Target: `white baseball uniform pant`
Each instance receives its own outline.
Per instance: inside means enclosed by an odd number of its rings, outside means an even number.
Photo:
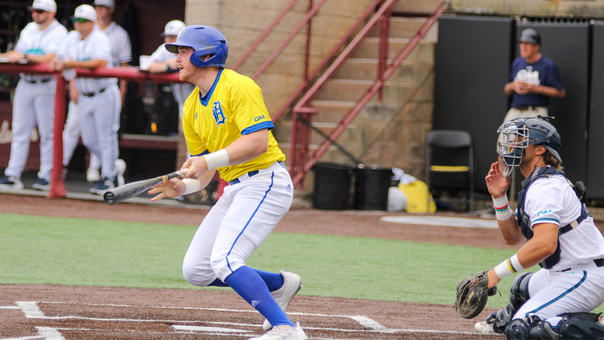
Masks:
[[[64,149],[63,158],[63,164],[65,167],[69,165],[70,161],[77,146],[81,133],[80,121],[77,103],[70,101],[68,108],[68,114],[63,133],[63,145]],[[91,153],[89,168],[100,169],[101,165],[101,161],[97,156]]]
[[[528,287],[530,299],[522,305],[514,315],[514,319],[522,319],[528,316],[537,315],[541,320],[545,320],[555,326],[559,320],[558,315],[571,312],[590,312],[596,308],[604,302],[604,267],[598,267],[591,261],[588,265],[577,266],[563,272],[559,272],[542,269],[533,274],[530,279]]]
[[[207,286],[217,278],[223,281],[233,272],[245,264],[248,257],[259,247],[290,208],[293,200],[293,184],[289,174],[280,162],[276,162],[266,169],[261,170],[251,177],[247,174],[239,178],[240,183],[228,185],[224,190],[223,194],[207,215],[195,234],[183,261],[183,276],[190,283],[197,286]]]
[[[83,143],[90,152],[95,155],[101,160],[102,172],[102,177],[111,179],[115,177],[115,162],[118,158],[119,152],[118,137],[118,133],[120,122],[119,118],[121,105],[121,100],[119,89],[116,84],[111,84],[102,92],[98,92],[92,97],[87,97],[80,92],[78,100],[78,108],[80,119],[81,134]]]
[[[54,110],[56,80],[54,76],[46,82],[29,83],[22,79],[19,81],[14,94],[12,120],[12,138],[9,164],[5,171],[5,175],[20,178],[25,167],[28,158],[30,145],[30,137],[33,129],[37,126],[40,137],[40,169],[38,173],[39,178],[50,180],[53,160],[53,144]]]

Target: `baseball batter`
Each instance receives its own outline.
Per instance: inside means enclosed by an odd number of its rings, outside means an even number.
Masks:
[[[22,74],[14,93],[12,120],[12,137],[10,158],[8,166],[5,170],[5,177],[0,180],[0,189],[7,190],[19,190],[24,187],[20,179],[28,158],[31,132],[37,126],[40,137],[40,169],[38,173],[38,178],[33,187],[40,190],[49,190],[49,184],[53,160],[54,98],[56,84],[55,77],[50,75]],[[21,33],[15,49],[6,53],[0,54],[0,57],[5,58],[14,63],[26,59],[31,64],[51,62],[68,32],[55,18],[56,10],[56,4],[54,0],[35,0],[30,8],[34,21],[28,24]]]
[[[574,188],[563,172],[559,152],[561,140],[555,128],[545,117],[515,118],[501,125],[502,141],[499,145],[499,154],[503,164],[503,170],[498,163],[493,163],[486,179],[487,187],[492,196],[500,231],[507,244],[517,244],[526,238],[526,242],[517,253],[488,272],[488,287],[495,287],[503,278],[538,264],[543,268],[534,273],[524,273],[516,277],[511,286],[509,305],[504,309],[489,316],[486,321],[476,324],[476,330],[483,333],[493,332],[504,333],[508,339],[556,339],[560,338],[587,339],[604,339],[604,327],[596,314],[588,313],[604,302],[604,240]],[[509,175],[517,166],[526,179],[517,200],[518,206],[514,215],[509,207],[506,192],[510,184]]]
[[[213,27],[195,25],[184,28],[175,43],[165,44],[171,53],[178,53],[177,61],[181,80],[191,82],[196,86],[184,105],[183,128],[189,150],[193,156],[184,163],[182,168],[188,169],[184,180],[174,179],[154,187],[149,193],[157,195],[152,200],[183,195],[198,191],[208,184],[217,170],[222,178],[229,183],[221,197],[209,212],[196,233],[184,258],[183,273],[186,280],[195,286],[229,286],[266,318],[265,329],[271,330],[257,339],[307,339],[299,324],[294,325],[285,313],[291,300],[301,287],[300,276],[289,272],[271,273],[247,267],[245,262],[252,252],[258,248],[289,209],[293,199],[293,183],[284,166],[285,155],[280,150],[270,130],[274,127],[264,103],[260,88],[249,78],[224,68],[228,53],[228,43],[223,34]]]
[[[102,166],[101,180],[89,191],[93,193],[102,195],[105,191],[119,185],[115,170],[115,162],[118,157],[118,149],[117,132],[119,128],[119,117],[121,102],[118,88],[115,82],[106,78],[75,78],[75,85],[78,91],[78,107],[83,145],[101,160]],[[110,65],[111,59],[111,47],[107,36],[98,30],[94,30],[94,21],[96,21],[96,13],[93,7],[89,5],[81,5],[76,8],[74,16],[75,31],[70,32],[61,46],[59,53],[60,58],[55,58],[50,66],[58,70],[65,70],[64,75],[69,80],[75,77],[74,67],[93,69]]]

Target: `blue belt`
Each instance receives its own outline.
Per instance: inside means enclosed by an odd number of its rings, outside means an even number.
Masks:
[[[252,177],[258,174],[259,172],[259,170],[255,170],[247,173],[248,177]],[[229,181],[228,184],[231,185],[237,184],[241,182],[238,177],[236,179]],[[284,169],[285,167],[285,166],[283,162],[281,161],[276,162],[283,167]]]

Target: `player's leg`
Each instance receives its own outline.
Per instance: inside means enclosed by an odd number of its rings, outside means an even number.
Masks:
[[[95,107],[93,98],[86,97],[80,94],[78,101],[78,108],[80,123],[82,142],[87,149],[98,158],[102,158],[102,150],[98,141],[97,130],[94,115]],[[94,190],[96,186],[89,190],[94,193],[99,193]]]
[[[94,193],[100,194],[109,189],[119,186],[115,172],[115,162],[117,159],[117,153],[118,147],[116,124],[115,120],[119,119],[119,112],[115,111],[116,103],[119,104],[119,92],[112,89],[117,85],[110,85],[105,92],[95,94],[93,98],[93,115],[99,146],[102,150],[101,155],[102,172],[101,179],[93,189]]]
[[[20,179],[26,164],[30,146],[30,136],[32,131],[35,126],[35,120],[32,93],[34,93],[36,85],[20,80],[15,90],[13,101],[12,126],[12,136],[10,156],[8,166],[5,170],[5,177],[0,182],[0,188],[7,190],[19,190],[24,187]]]
[[[63,138],[63,165],[66,169],[69,164],[75,150],[77,146],[80,135],[80,122],[79,118],[78,107],[76,103],[70,100],[68,107],[68,112],[67,117],[62,136]]]
[[[218,200],[218,202],[213,206],[204,219],[194,236],[187,251],[183,260],[183,276],[187,282],[193,285],[202,287],[209,286],[228,286],[218,279],[216,275],[212,269],[210,263],[211,254],[220,225],[228,208],[224,200]]]
[[[246,266],[245,262],[249,256],[266,238],[279,221],[290,208],[293,196],[291,190],[286,189],[287,185],[291,180],[288,173],[284,170],[271,172],[261,172],[247,181],[225,188],[224,201],[230,201],[230,206],[221,226],[212,255],[212,267],[219,277],[231,287],[251,305],[259,311],[273,325],[283,325],[294,326],[270,293],[267,285],[261,276],[253,269]]]
[[[522,334],[527,333],[541,332],[540,325],[544,326],[542,322],[546,322],[552,327],[542,327],[543,330],[554,329],[559,333],[561,328],[556,329],[562,319],[560,315],[566,313],[575,313],[590,312],[604,302],[604,268],[596,268],[596,269],[561,272],[550,272],[548,279],[548,284],[543,286],[535,295],[532,291],[536,288],[529,282],[529,289],[532,297],[520,307],[514,316],[514,321],[520,320],[516,325],[510,324],[506,329],[506,335]],[[534,332],[533,328],[538,328]]]
[[[38,90],[38,94],[33,100],[34,109],[38,130],[40,137],[40,169],[38,173],[38,178],[33,187],[40,190],[49,190],[51,174],[53,163],[53,156],[54,142],[53,138],[54,132],[54,105],[56,81],[54,76],[51,81],[37,85]]]

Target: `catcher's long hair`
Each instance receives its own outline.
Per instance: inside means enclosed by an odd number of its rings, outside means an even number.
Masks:
[[[562,163],[557,159],[546,149],[546,152],[542,155],[542,159],[545,164],[550,166],[560,171],[564,170],[563,169]]]

